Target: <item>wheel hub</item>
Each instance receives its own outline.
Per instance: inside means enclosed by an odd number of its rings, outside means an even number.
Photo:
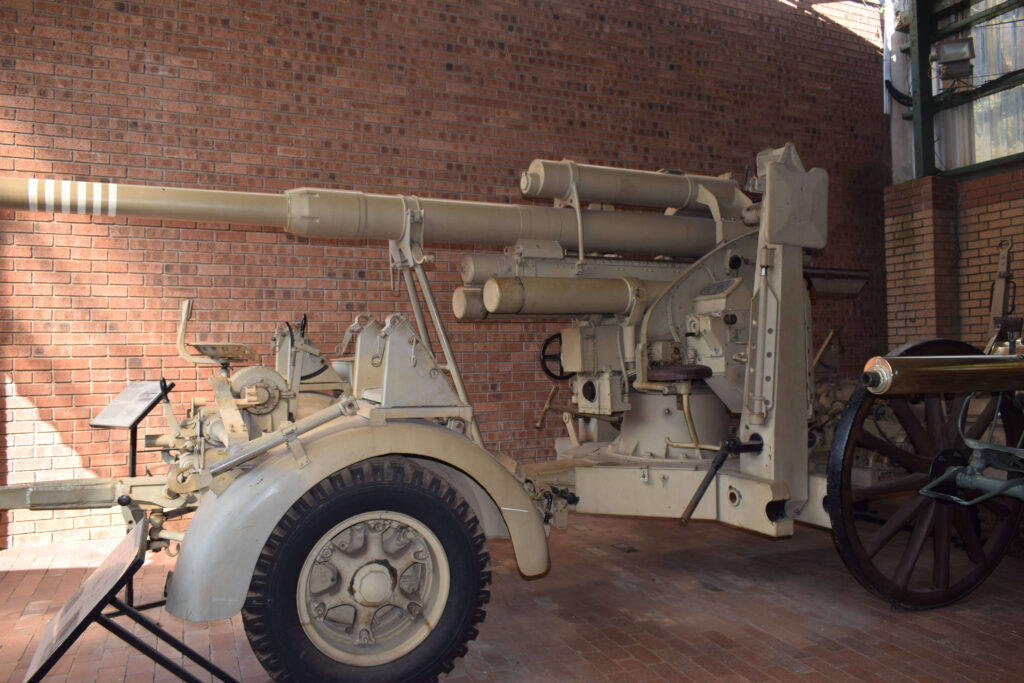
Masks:
[[[361,567],[356,573],[352,581],[351,591],[354,598],[364,606],[373,607],[378,606],[388,601],[394,591],[395,583],[392,572],[385,564],[378,562],[371,562]]]
[[[444,547],[431,529],[417,519],[399,512],[382,510],[358,514],[329,529],[311,549],[300,571],[296,589],[297,607],[302,628],[315,647],[334,660],[356,666],[377,666],[401,657],[421,644],[435,627],[445,609],[450,583],[449,567]]]
[[[945,474],[951,467],[961,467],[967,465],[967,456],[954,449],[945,449],[937,454],[932,463],[929,473],[929,482],[934,481]],[[958,489],[954,481],[948,481],[936,488],[939,492],[951,495],[956,495]]]

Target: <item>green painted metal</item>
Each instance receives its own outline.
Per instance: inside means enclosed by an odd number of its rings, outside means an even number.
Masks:
[[[1024,0],[1007,0],[999,4],[970,15],[963,19],[951,23],[936,30],[932,36],[932,42],[937,42],[942,39],[951,36],[975,25],[989,20],[1018,8],[1024,6]]]
[[[995,79],[973,89],[962,91],[943,93],[934,98],[933,103],[936,111],[947,109],[966,104],[983,97],[1016,87],[1024,84],[1024,69],[1001,78]]]
[[[938,0],[933,5],[932,10],[932,14],[937,21],[969,8],[971,4],[976,4],[980,0]]]
[[[948,170],[943,172],[943,175],[952,176],[964,175],[989,169],[995,167],[1001,167],[1010,165],[1016,163],[1024,162],[1024,152],[1006,156]]]
[[[931,3],[927,0],[914,0],[912,7],[913,12],[909,29],[911,60],[911,85],[913,97],[914,161],[915,177],[933,176],[936,171],[934,137],[934,110],[930,73],[931,65],[929,59],[931,43],[931,36],[935,33],[936,22],[931,10]]]
[[[930,52],[934,43],[1023,6],[1024,0],[1008,0],[938,28],[937,20],[970,10],[971,6],[978,4],[978,0],[941,0],[937,3],[926,0],[913,0],[910,21],[906,28],[910,39],[903,49],[910,52],[910,76],[913,105],[902,117],[913,121],[914,145],[914,167],[915,177],[934,175],[938,172],[935,165],[934,117],[939,111],[965,105],[978,99],[1005,90],[1024,85],[1024,72],[1011,74],[966,91],[943,93],[936,96],[932,93]],[[1020,155],[1013,155],[963,168],[977,170],[1013,160]]]

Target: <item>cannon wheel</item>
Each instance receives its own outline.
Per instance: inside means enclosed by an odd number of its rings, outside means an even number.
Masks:
[[[940,394],[877,397],[861,386],[853,393],[840,420],[829,458],[826,507],[830,516],[835,546],[850,572],[868,590],[895,605],[911,609],[933,608],[953,603],[981,584],[998,564],[1016,534],[1022,502],[1003,496],[971,508],[919,495],[918,489],[952,464],[966,464],[971,454],[959,433],[957,423],[967,395]],[[1017,442],[1022,428],[1021,412],[1013,407],[1009,395],[985,394],[974,397],[962,431],[969,437],[987,440],[994,422],[1007,441]],[[899,350],[901,355],[964,355],[980,353],[975,347],[956,341],[932,340]],[[869,470],[857,466],[870,462],[885,474],[873,481],[862,480]]]
[[[466,643],[475,637],[489,596],[490,568],[485,539],[472,509],[447,482],[404,458],[391,456],[356,465],[332,475],[309,490],[281,519],[260,554],[242,613],[247,636],[259,661],[275,680],[383,682],[425,680],[452,669],[453,661],[467,652]]]

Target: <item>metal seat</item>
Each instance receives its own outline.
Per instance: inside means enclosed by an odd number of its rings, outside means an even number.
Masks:
[[[236,364],[251,363],[258,360],[258,354],[251,348],[243,344],[225,343],[214,343],[202,342],[189,345],[199,353],[221,364]]]
[[[693,381],[706,379],[712,376],[713,372],[710,367],[698,364],[673,364],[667,365],[652,366],[648,369],[647,376],[649,380],[663,382]]]

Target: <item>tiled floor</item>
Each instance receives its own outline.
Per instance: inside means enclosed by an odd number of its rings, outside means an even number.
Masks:
[[[896,612],[863,591],[843,569],[826,532],[799,526],[794,539],[774,541],[717,525],[697,523],[683,529],[676,521],[577,516],[572,517],[570,530],[551,534],[553,568],[547,577],[529,582],[519,577],[507,542],[492,543],[494,586],[488,616],[470,652],[444,680],[456,681],[823,680],[1021,681],[1024,642],[1024,560],[1008,558],[983,587],[954,607],[922,613]],[[0,680],[21,681],[45,623],[107,553],[110,544],[75,544],[53,548],[0,551]],[[92,626],[60,661],[47,681],[161,681],[175,678],[97,626]],[[240,620],[188,625],[155,609],[150,616],[243,681],[267,681],[249,648]],[[169,561],[159,554],[142,571],[136,588],[141,601],[159,597]]]

